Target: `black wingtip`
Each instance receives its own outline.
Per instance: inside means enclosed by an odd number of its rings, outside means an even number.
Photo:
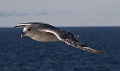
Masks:
[[[19,26],[14,26],[14,28],[18,27]]]
[[[97,51],[97,54],[108,54],[105,52],[101,51]]]

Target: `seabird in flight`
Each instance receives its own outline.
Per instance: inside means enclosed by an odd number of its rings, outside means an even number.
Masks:
[[[61,41],[76,48],[80,48],[79,49],[93,53],[100,54],[106,54],[105,52],[93,49],[85,45],[85,44],[78,41],[77,38],[79,38],[79,36],[72,33],[68,31],[65,31],[51,25],[45,23],[39,22],[30,22],[26,23],[20,23],[13,28],[20,27],[24,27],[23,32],[21,35],[21,37],[26,36],[27,36],[33,39],[34,40],[42,42],[54,42]]]

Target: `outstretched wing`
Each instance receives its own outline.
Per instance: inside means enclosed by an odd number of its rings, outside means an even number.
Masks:
[[[93,49],[89,47],[88,47],[84,44],[75,39],[63,39],[62,38],[63,42],[67,43],[67,44],[72,46],[76,48],[78,48],[82,50],[87,51],[92,53],[101,54],[107,54],[105,52]]]
[[[74,46],[72,47],[78,48],[82,50],[87,51],[92,53],[101,54],[107,54],[105,52],[93,49],[89,47],[88,47],[84,44],[80,42],[73,37],[73,35],[66,31],[57,30],[57,31],[53,29],[43,29],[39,31],[42,31],[52,33],[55,35],[56,35],[57,38],[62,41],[68,44],[69,45]]]
[[[32,27],[33,28],[37,29],[38,31],[42,31],[51,33],[55,35],[58,39],[68,44],[69,45],[74,46],[72,47],[78,48],[82,50],[83,50],[94,53],[99,54],[107,54],[105,52],[93,49],[88,47],[82,43],[75,39],[76,38],[78,38],[78,36],[72,33],[67,31],[63,31],[58,28],[55,27],[51,25],[40,22],[30,22],[26,23],[21,23],[18,25],[14,27],[18,27],[23,26],[23,27],[28,25]]]

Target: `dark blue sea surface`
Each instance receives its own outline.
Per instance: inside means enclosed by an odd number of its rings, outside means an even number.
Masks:
[[[104,51],[108,54],[102,54],[100,55],[87,52],[81,50],[70,46],[62,42],[48,42],[46,43],[42,42],[38,42],[26,37],[21,38],[20,35],[22,32],[22,28],[17,29],[11,28],[0,28],[0,71],[120,71],[120,28],[118,27],[65,27],[61,27],[61,29],[67,30],[79,35],[80,35],[80,38],[78,40],[86,44],[92,48],[97,49],[103,51]]]

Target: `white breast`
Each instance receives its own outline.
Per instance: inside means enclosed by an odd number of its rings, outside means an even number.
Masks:
[[[42,34],[36,34],[33,36],[29,38],[32,38],[34,40],[44,42],[51,42],[60,41],[58,39],[54,34],[46,32],[42,32]]]

